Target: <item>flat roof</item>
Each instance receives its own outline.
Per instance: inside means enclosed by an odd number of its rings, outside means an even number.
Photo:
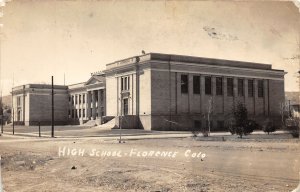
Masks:
[[[51,89],[52,87],[52,85],[50,84],[27,84],[25,85],[24,85],[13,87],[13,91],[20,90],[24,88],[26,89],[30,88],[43,89]],[[62,85],[53,85],[53,88],[56,89],[60,89],[67,90],[68,88],[68,86]]]
[[[130,64],[140,61],[149,61],[153,60],[162,61],[180,62],[187,63],[206,64],[220,66],[236,67],[243,68],[258,69],[269,70],[273,70],[271,64],[259,63],[242,61],[232,60],[221,59],[209,58],[192,56],[182,55],[171,54],[155,53],[146,53],[148,54],[135,56],[120,60],[107,64],[106,63],[107,68],[111,68],[115,67],[114,64],[116,64],[116,66]],[[284,71],[282,70],[274,70],[276,71]]]

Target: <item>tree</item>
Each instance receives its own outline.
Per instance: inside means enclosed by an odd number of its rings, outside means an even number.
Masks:
[[[285,124],[285,118],[289,116],[289,114],[288,107],[289,109],[288,104],[287,102],[282,102],[279,104],[279,108],[281,116],[282,126],[286,125]]]
[[[253,132],[254,129],[256,125],[254,121],[248,120],[248,114],[247,109],[244,104],[243,104],[239,102],[236,107],[233,107],[233,114],[235,122],[235,124],[232,130],[231,131],[236,134],[240,136],[241,139],[243,135],[247,135]]]
[[[211,131],[211,117],[213,110],[213,97],[209,97],[211,98],[208,100],[207,110],[207,114],[208,128],[208,135],[206,136],[209,136]]]

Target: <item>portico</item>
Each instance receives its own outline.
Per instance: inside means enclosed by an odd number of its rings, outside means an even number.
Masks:
[[[75,124],[82,124],[90,120],[95,120],[97,124],[102,124],[102,117],[105,116],[105,107],[106,109],[105,102],[105,79],[103,74],[93,74],[87,82],[73,85],[69,86],[70,99],[69,108],[69,116],[70,122],[73,122]]]

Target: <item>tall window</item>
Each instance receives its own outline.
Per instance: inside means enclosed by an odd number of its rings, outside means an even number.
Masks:
[[[82,110],[83,114],[83,119],[85,116],[85,109],[82,109],[83,111]]]
[[[122,77],[121,80],[121,90],[124,91],[131,89],[130,88],[130,77],[128,76],[124,76],[126,77]]]
[[[78,101],[77,100],[77,95],[75,95],[75,103],[76,105]]]
[[[72,104],[74,104],[74,95],[72,95]]]
[[[128,115],[128,99],[126,98],[124,99],[123,100],[123,115]]]
[[[227,96],[233,96],[233,78],[227,78]]]
[[[209,76],[205,77],[205,94],[207,95],[211,95],[212,91],[211,90],[211,77],[207,77]]]
[[[188,93],[188,75],[181,75],[181,93]]]
[[[19,107],[21,104],[21,97],[19,95],[17,98],[17,106]]]
[[[248,80],[248,97],[253,97],[254,95],[254,81],[252,80]]]
[[[216,77],[216,95],[222,95],[223,93],[223,84],[222,77]]]
[[[81,104],[81,95],[79,95],[79,104]]]
[[[81,109],[79,109],[79,118],[81,118]]]
[[[258,97],[263,97],[264,95],[264,87],[263,80],[258,80]]]
[[[200,94],[200,76],[193,76],[193,93],[196,94]]]
[[[82,99],[84,104],[85,102],[85,94],[83,94],[83,98]]]
[[[238,96],[244,96],[244,80],[242,79],[238,79]]]

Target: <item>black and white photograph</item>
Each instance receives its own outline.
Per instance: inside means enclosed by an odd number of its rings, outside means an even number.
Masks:
[[[300,192],[300,0],[138,0],[0,0],[0,192],[125,192]]]

